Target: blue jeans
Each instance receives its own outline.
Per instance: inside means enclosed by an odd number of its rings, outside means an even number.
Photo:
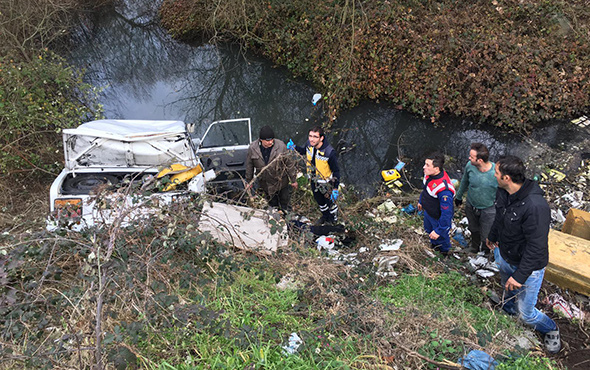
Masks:
[[[545,268],[535,271],[531,274],[520,289],[509,291],[504,290],[503,309],[508,313],[514,315],[518,314],[521,321],[543,334],[557,329],[556,323],[545,314],[535,308],[539,292],[544,276]],[[511,265],[504,260],[500,253],[499,248],[495,248],[494,253],[495,261],[500,271],[502,287],[504,287],[507,281],[517,269],[519,266]]]

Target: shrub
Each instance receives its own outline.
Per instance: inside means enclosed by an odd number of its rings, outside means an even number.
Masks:
[[[17,61],[5,56],[0,58],[0,148],[0,170],[5,176],[31,174],[37,175],[54,172],[56,164],[61,165],[61,161],[57,162],[61,152],[61,138],[59,134],[62,129],[74,126],[85,120],[100,114],[100,109],[95,100],[97,90],[82,82],[82,75],[67,64],[64,60],[53,53],[46,50],[30,61]]]

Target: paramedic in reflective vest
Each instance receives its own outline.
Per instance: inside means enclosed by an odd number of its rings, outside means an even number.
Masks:
[[[295,150],[300,154],[305,156],[307,171],[311,181],[311,188],[315,199],[319,206],[322,215],[316,224],[333,223],[337,222],[338,207],[335,202],[340,194],[338,190],[340,174],[337,157],[337,152],[325,139],[324,131],[320,126],[316,126],[310,129],[308,136],[308,141],[304,147],[297,146],[291,140],[287,145],[288,149]]]
[[[434,153],[425,159],[425,163],[423,167],[424,175],[424,187],[419,199],[418,206],[418,210],[424,210],[424,227],[429,236],[433,248],[440,251],[443,255],[447,255],[451,248],[449,233],[453,217],[453,199],[455,194],[455,190],[448,175],[444,170],[444,156],[440,153]]]

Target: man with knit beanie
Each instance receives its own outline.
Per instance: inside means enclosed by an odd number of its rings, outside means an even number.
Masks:
[[[251,143],[248,150],[246,165],[246,190],[250,190],[255,174],[260,189],[264,192],[266,198],[270,206],[277,208],[285,212],[290,210],[291,187],[297,187],[296,176],[296,165],[287,154],[287,148],[285,142],[275,138],[274,130],[270,126],[265,126],[260,129],[259,135],[259,139]]]

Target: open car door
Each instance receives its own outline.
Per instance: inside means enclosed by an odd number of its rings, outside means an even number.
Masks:
[[[243,188],[243,184],[242,180],[245,175],[247,153],[249,145],[252,141],[251,125],[250,118],[216,121],[211,123],[201,138],[193,138],[197,154],[206,170],[214,169],[217,174],[217,178],[209,183],[214,183],[226,185],[231,188]]]

